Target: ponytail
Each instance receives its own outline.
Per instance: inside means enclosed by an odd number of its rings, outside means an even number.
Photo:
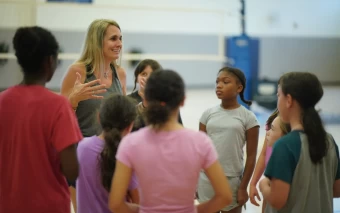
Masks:
[[[252,101],[246,100],[245,101],[244,94],[244,87],[240,94],[240,98],[242,101],[243,102],[249,106],[253,105],[252,104]]]
[[[315,109],[314,107],[310,107],[304,110],[302,117],[304,131],[307,136],[308,141],[309,145],[309,150],[311,159],[314,164],[320,163],[323,157],[326,156],[328,147],[328,143],[326,139],[327,135],[327,134],[323,126],[322,121],[318,113]]]
[[[170,116],[172,110],[163,102],[160,102],[154,101],[149,103],[148,102],[148,106],[146,109],[145,114],[146,120],[148,125],[152,125],[156,127],[156,128],[167,122]]]
[[[113,174],[115,169],[116,161],[116,155],[121,138],[121,134],[119,130],[116,128],[112,128],[111,130],[105,131],[104,129],[104,134],[105,144],[100,156],[101,157],[100,162],[101,178],[102,184],[107,191],[110,191]]]

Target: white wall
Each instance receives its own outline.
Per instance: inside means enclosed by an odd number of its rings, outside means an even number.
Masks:
[[[44,3],[44,0],[0,0],[0,27],[13,28],[24,25],[36,24],[58,30],[84,30],[94,18],[109,18],[117,20],[122,27],[123,31],[130,32],[180,33],[199,34],[215,34],[234,35],[240,33],[240,22],[239,18],[240,0],[120,0],[94,0],[93,5],[81,4],[68,4]],[[247,24],[248,35],[257,36],[292,36],[315,37],[340,37],[340,1],[336,0],[246,0]],[[26,3],[38,1],[36,10]]]
[[[34,5],[32,4],[32,0],[0,0],[0,28],[16,28],[19,26],[25,26],[34,24],[36,20],[35,19],[36,14]]]
[[[196,6],[196,8],[190,7],[189,2],[193,2],[192,0],[185,3],[188,5],[176,6],[176,0],[172,5],[159,3],[155,4],[150,1],[143,1],[143,5],[137,2],[126,0],[128,1],[117,1],[113,4],[108,1],[98,1],[91,5],[59,4],[47,4],[39,5],[37,11],[37,24],[44,26],[48,26],[58,30],[62,29],[71,30],[83,30],[87,28],[91,21],[97,18],[109,18],[118,21],[122,28],[123,32],[144,32],[167,33],[213,34],[223,33],[225,11],[213,9],[200,8]],[[233,26],[229,28],[228,33],[238,33],[238,29],[237,16],[230,18],[227,22],[228,26]],[[234,0],[229,1],[234,3]],[[214,3],[213,6],[218,4]]]
[[[247,0],[247,12],[248,30],[251,35],[280,36],[292,36],[315,37],[340,37],[340,1],[336,0]]]

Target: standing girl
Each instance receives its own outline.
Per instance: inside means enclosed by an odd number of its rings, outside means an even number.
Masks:
[[[84,138],[78,146],[77,151],[80,167],[79,176],[77,180],[77,212],[82,213],[90,213],[94,212],[109,213],[108,204],[108,196],[111,185],[112,177],[114,173],[116,160],[115,157],[121,138],[130,132],[132,128],[134,119],[136,118],[135,104],[125,96],[119,95],[112,95],[104,102],[100,110],[99,117],[100,123],[103,131],[99,136],[95,136]],[[136,177],[132,176],[128,189],[129,194],[133,202],[138,203],[138,194]]]
[[[117,162],[110,194],[109,203],[110,209],[116,213],[126,213],[130,212],[151,213],[167,212],[178,213],[213,213],[231,202],[231,192],[229,186],[222,169],[217,159],[216,152],[209,137],[205,134],[187,129],[178,123],[178,118],[179,108],[184,105],[185,92],[183,79],[175,72],[167,70],[152,73],[147,82],[145,90],[145,98],[148,105],[146,109],[146,118],[149,126],[130,134],[124,138],[119,147],[117,155]],[[202,169],[204,169],[214,188],[214,195],[212,199],[195,207],[193,196],[195,192],[198,180],[199,174]],[[133,170],[138,178],[140,197],[141,202],[139,206],[125,203],[125,196]]]
[[[285,135],[289,132],[290,132],[290,125],[288,124],[284,124],[281,119],[278,115],[278,110],[276,110],[268,119],[266,126],[267,134],[266,133],[266,138],[263,145],[262,151],[256,165],[255,171],[252,179],[250,185],[250,199],[251,203],[257,206],[259,206],[255,199],[255,195],[260,201],[260,199],[256,186],[260,178],[263,174],[264,171],[272,152],[272,148],[275,142],[281,137]],[[262,210],[263,213],[266,205],[265,201],[263,201]]]
[[[277,212],[290,213],[333,213],[333,197],[340,197],[340,188],[339,151],[337,146],[331,135],[326,133],[320,117],[315,108],[315,106],[323,96],[323,90],[320,82],[317,77],[313,74],[305,72],[291,72],[283,75],[279,80],[278,95],[278,108],[282,121],[286,123],[290,123],[292,130],[289,134],[281,138],[275,143],[272,155],[268,163],[265,173],[266,177],[260,183],[260,189],[267,204],[265,212],[273,212],[273,210],[280,210]]]
[[[218,154],[218,158],[223,168],[225,175],[229,181],[233,195],[233,202],[228,206],[221,208],[222,212],[228,212],[237,213],[241,212],[242,206],[247,202],[248,198],[247,188],[255,166],[257,150],[259,130],[259,125],[254,113],[253,113],[238,103],[237,96],[240,95],[241,100],[246,104],[251,105],[251,101],[246,101],[243,94],[246,83],[245,75],[238,69],[228,67],[224,67],[219,71],[216,83],[216,93],[218,98],[222,100],[221,104],[205,111],[201,117],[199,129],[209,135],[215,146]],[[214,194],[212,186],[205,173],[201,172],[199,180],[198,189],[199,202],[204,202],[212,198]],[[244,169],[244,157],[243,150],[245,143],[247,155],[245,167]]]

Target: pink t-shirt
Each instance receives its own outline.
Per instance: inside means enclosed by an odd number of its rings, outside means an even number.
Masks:
[[[205,133],[186,129],[167,132],[156,132],[148,126],[136,132],[130,134],[123,138],[118,149],[117,158],[120,162],[133,169],[136,175],[139,184],[140,202],[140,213],[157,213],[161,212],[184,213],[195,213],[196,209],[194,205],[194,195],[198,181],[200,171],[207,168],[217,160],[217,154],[212,142]]]

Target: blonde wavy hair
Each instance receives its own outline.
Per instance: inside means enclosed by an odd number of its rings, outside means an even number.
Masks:
[[[120,27],[116,21],[107,19],[97,19],[92,22],[88,28],[82,54],[78,61],[76,63],[86,64],[84,66],[90,66],[92,69],[85,74],[89,75],[93,74],[95,70],[103,71],[104,67],[103,66],[104,59],[103,52],[103,46],[104,38],[107,28],[112,25],[116,27],[120,30]],[[116,60],[111,62],[112,66],[118,67]]]

